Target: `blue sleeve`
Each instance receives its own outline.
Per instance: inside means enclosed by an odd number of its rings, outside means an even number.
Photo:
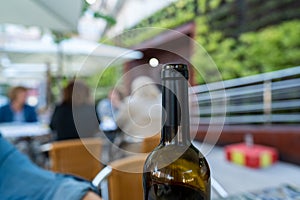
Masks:
[[[7,104],[3,106],[0,109],[0,123],[7,122],[12,122],[13,120],[13,114],[10,108],[10,104]]]
[[[38,120],[37,114],[35,108],[31,106],[27,105],[26,104],[24,109],[26,122],[37,122]]]
[[[33,122],[37,122],[38,120],[36,109],[33,107],[32,106],[31,113],[31,121]]]
[[[0,107],[0,123],[4,122],[4,117],[5,115],[3,111],[3,107]]]
[[[34,164],[24,155],[14,148],[14,146],[7,142],[0,134],[0,189],[1,199],[20,199],[41,200],[39,199],[48,200],[56,199],[73,200],[81,200],[88,190],[94,190],[90,182],[77,179],[75,177],[51,172],[38,167]]]

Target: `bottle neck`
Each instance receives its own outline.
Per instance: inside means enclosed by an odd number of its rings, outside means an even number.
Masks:
[[[174,144],[190,145],[191,141],[190,139],[189,120],[189,116],[188,93],[188,87],[187,80],[183,76],[179,77],[172,77],[164,78],[163,76],[162,82],[163,86],[162,93],[162,104],[163,108],[162,117],[162,139],[161,141],[163,145]]]

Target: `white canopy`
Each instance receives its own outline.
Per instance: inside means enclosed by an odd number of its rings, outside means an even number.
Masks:
[[[80,0],[0,0],[0,23],[10,23],[42,27],[57,31],[68,32],[77,30],[77,23],[81,14],[84,1]]]
[[[72,76],[78,73],[81,75],[89,75],[101,70],[110,65],[119,64],[126,60],[142,58],[142,53],[119,47],[106,45],[76,38],[65,40],[59,44],[39,41],[19,41],[11,43],[6,43],[0,46],[0,56],[2,68],[2,76],[28,76],[37,77],[46,72],[48,65],[53,75],[61,75]]]

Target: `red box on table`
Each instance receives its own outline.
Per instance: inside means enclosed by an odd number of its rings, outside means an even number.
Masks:
[[[242,165],[253,168],[261,168],[270,166],[278,160],[278,153],[276,149],[274,148],[261,145],[253,144],[255,145],[246,145],[246,143],[237,143],[239,144],[234,144],[226,146],[225,149],[226,157],[228,161],[241,165]]]

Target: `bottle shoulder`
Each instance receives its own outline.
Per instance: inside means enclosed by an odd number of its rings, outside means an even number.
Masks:
[[[157,171],[167,173],[175,173],[180,176],[186,174],[191,173],[198,176],[210,176],[210,171],[208,163],[206,159],[200,151],[196,148],[192,146],[169,145],[165,146],[160,145],[151,152],[146,160],[144,167],[144,171],[153,171],[151,172]]]
[[[192,162],[195,162],[201,160],[205,160],[206,162],[206,159],[202,153],[194,146],[192,144],[190,145],[170,144],[166,145],[159,144],[149,155],[146,161],[146,162],[150,161],[154,159],[156,163],[157,162],[167,162],[171,163],[179,159],[180,160],[188,160]]]

